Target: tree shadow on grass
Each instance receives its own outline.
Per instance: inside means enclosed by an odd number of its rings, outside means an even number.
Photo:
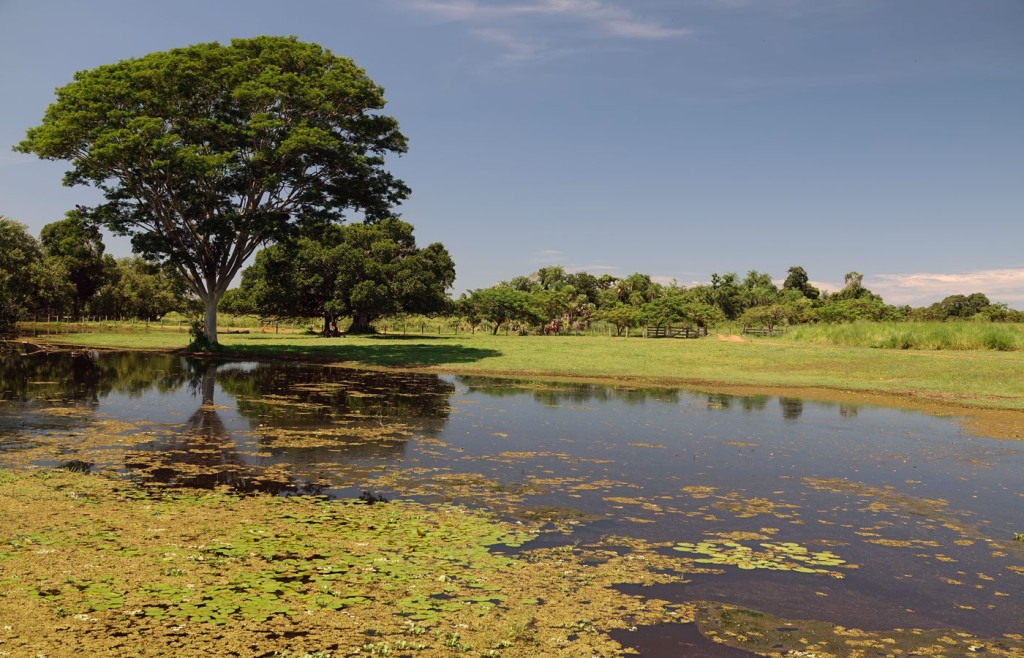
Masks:
[[[361,343],[349,345],[336,343],[319,345],[312,341],[303,345],[274,344],[270,345],[250,344],[234,346],[239,351],[250,356],[258,356],[314,359],[320,361],[345,361],[380,366],[433,366],[476,362],[485,358],[500,356],[502,352],[492,349],[474,348],[448,342],[442,338],[425,337],[381,336],[374,338],[374,344]]]

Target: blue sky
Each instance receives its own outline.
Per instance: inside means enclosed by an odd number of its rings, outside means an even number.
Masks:
[[[928,304],[950,294],[980,291],[1020,309],[1024,303],[1024,1],[1012,0],[342,0],[294,1],[0,0],[0,213],[27,224],[34,234],[74,205],[97,199],[92,189],[60,187],[63,166],[10,151],[77,70],[184,45],[264,34],[294,35],[355,59],[387,92],[388,108],[410,140],[410,151],[388,165],[414,189],[400,214],[415,225],[419,242],[443,241],[457,263],[456,293],[552,265],[622,276],[638,271],[686,285],[708,281],[712,272],[762,270],[781,280],[790,266],[801,265],[824,288],[837,288],[852,269],[890,303]],[[109,240],[114,255],[128,255],[127,242]]]

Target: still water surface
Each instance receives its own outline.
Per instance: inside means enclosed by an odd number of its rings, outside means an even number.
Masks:
[[[215,363],[162,354],[7,354],[0,375],[0,465],[33,465],[116,471],[139,482],[165,486],[228,486],[237,490],[353,497],[366,490],[390,498],[451,501],[517,518],[545,520],[550,531],[538,543],[592,543],[630,537],[671,544],[717,540],[744,532],[839,555],[846,562],[839,577],[727,566],[721,574],[695,576],[691,583],[644,588],[623,584],[624,591],[671,600],[719,600],[791,618],[817,619],[865,629],[954,628],[985,636],[1024,632],[1024,542],[1013,542],[1014,532],[1024,532],[1024,444],[966,435],[954,420],[880,407],[817,402],[774,396],[739,397],[670,389],[639,390],[590,385],[556,385],[472,377],[374,373],[333,367],[274,363]]]

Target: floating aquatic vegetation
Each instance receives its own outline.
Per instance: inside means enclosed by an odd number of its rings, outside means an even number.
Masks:
[[[682,487],[680,490],[691,495],[694,499],[702,499],[710,497],[716,492],[716,488],[708,486],[690,485],[691,486]]]
[[[769,515],[782,519],[791,519],[796,517],[795,513],[788,510],[799,509],[796,505],[771,500],[763,497],[745,498],[735,492],[722,497],[713,504],[714,508],[730,512],[738,518],[750,518],[763,515]]]
[[[789,620],[765,613],[720,603],[697,602],[695,618],[702,633],[716,642],[740,648],[758,655],[815,658],[845,658],[875,656],[928,656],[934,658],[957,658],[978,654],[1003,658],[1016,658],[1022,655],[1024,635],[1008,634],[1000,638],[984,639],[968,633],[948,630],[897,629],[880,631],[870,631],[811,620]]]
[[[661,547],[626,537],[609,538],[609,546],[536,548],[510,556],[491,549],[518,546],[536,536],[536,525],[496,521],[495,517],[450,506],[425,506],[398,501],[381,506],[310,498],[232,495],[227,488],[211,491],[179,489],[143,490],[104,476],[60,471],[40,472],[38,477],[0,473],[0,514],[12,521],[0,543],[3,573],[13,575],[0,581],[0,615],[9,630],[0,630],[0,650],[29,655],[71,651],[91,655],[119,655],[142,643],[169,654],[181,647],[182,627],[187,627],[189,647],[216,655],[257,633],[269,652],[301,646],[350,653],[370,641],[377,652],[422,650],[445,656],[454,633],[460,648],[476,655],[500,655],[508,647],[514,655],[622,655],[608,629],[693,617],[686,606],[636,598],[615,591],[613,584],[684,582],[680,561],[658,552]],[[579,515],[568,509],[559,518]]]
[[[676,551],[707,556],[693,561],[696,563],[727,566],[735,566],[740,569],[749,570],[760,569],[811,574],[825,574],[835,578],[844,578],[843,574],[832,568],[857,568],[830,551],[812,552],[798,544],[790,542],[760,543],[760,551],[736,541],[723,540],[692,543],[678,543],[672,548]]]

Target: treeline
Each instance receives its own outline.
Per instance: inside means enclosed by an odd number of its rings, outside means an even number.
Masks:
[[[1023,322],[1024,313],[990,301],[984,294],[954,295],[925,308],[890,305],[863,285],[863,276],[857,272],[847,273],[844,287],[833,294],[813,287],[804,268],[792,266],[780,288],[769,274],[751,270],[741,279],[736,273],[712,274],[711,283],[689,287],[658,284],[648,274],[635,273],[622,278],[578,272],[570,273],[560,266],[551,266],[488,288],[474,290],[461,296],[456,303],[457,313],[475,326],[486,324],[494,334],[504,326],[523,332],[532,330],[546,333],[585,329],[597,320],[612,324],[620,336],[640,326],[685,325],[704,328],[728,321],[765,329],[793,324],[853,322],[857,320],[890,321],[967,319],[1002,322]]]
[[[187,312],[195,302],[188,296],[183,282],[173,270],[155,265],[138,257],[114,258],[106,253],[99,229],[85,223],[73,210],[63,220],[46,225],[38,238],[33,237],[24,225],[0,215],[0,331],[12,331],[18,321],[29,319],[92,318],[157,320],[171,311]]]
[[[688,287],[655,282],[648,274],[635,273],[622,277],[568,271],[556,265],[451,299],[448,292],[455,278],[455,265],[442,243],[417,247],[412,225],[394,218],[376,222],[311,227],[258,253],[253,264],[243,271],[241,287],[227,291],[218,306],[224,312],[270,320],[315,320],[325,334],[373,332],[375,322],[405,314],[445,316],[497,333],[502,328],[523,332],[551,333],[585,330],[602,321],[621,335],[642,326],[682,325],[705,328],[728,322],[768,329],[797,324],[839,324],[860,320],[883,321],[979,320],[993,322],[1024,322],[1024,313],[990,301],[984,294],[953,295],[927,307],[892,306],[864,286],[861,273],[847,273],[844,287],[833,294],[813,287],[804,268],[792,266],[780,287],[764,272],[713,274],[710,283]],[[195,319],[203,307],[174,270],[134,257],[116,259],[106,254],[99,230],[72,211],[62,220],[45,226],[37,239],[21,224],[0,216],[0,330],[10,331],[19,320],[64,318],[133,319],[156,321],[173,310]]]

